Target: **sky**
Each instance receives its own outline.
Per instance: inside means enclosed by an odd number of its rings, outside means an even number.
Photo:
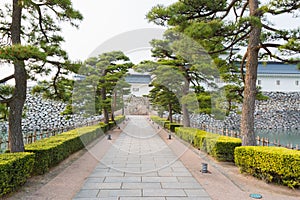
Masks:
[[[67,51],[72,60],[84,60],[89,57],[96,48],[104,43],[117,36],[119,36],[128,32],[145,28],[157,28],[161,29],[163,28],[148,22],[145,16],[147,12],[149,12],[152,7],[158,4],[168,5],[177,1],[178,0],[111,0],[107,1],[91,0],[73,0],[73,6],[83,14],[84,19],[80,24],[80,29],[76,29],[69,26],[63,27],[63,34],[66,41],[63,46]],[[300,22],[299,19],[293,19],[282,17],[274,18],[271,21],[281,27],[294,27],[299,26]],[[148,55],[141,50],[130,57],[136,62],[141,61],[143,55],[149,58],[150,54]],[[135,38],[130,38],[133,43]]]
[[[107,1],[97,0],[72,0],[73,6],[76,9],[80,11],[84,18],[79,24],[79,30],[66,24],[62,24],[62,35],[66,41],[63,44],[63,48],[68,52],[69,56],[72,61],[83,61],[90,57],[95,50],[99,47],[117,36],[121,36],[131,31],[135,31],[147,28],[158,29],[158,35],[162,35],[163,28],[147,22],[145,15],[157,4],[170,5],[178,0],[111,0]],[[149,49],[141,48],[136,50],[132,49],[129,49],[126,55],[129,56],[132,62],[137,63],[143,60],[151,58]],[[1,67],[0,79],[13,73],[12,68],[5,66]],[[10,4],[11,0],[0,0],[0,6],[3,6],[5,2]],[[131,34],[131,41],[135,43],[134,39]],[[144,37],[142,34],[138,37]]]
[[[64,27],[63,32],[66,41],[63,46],[68,51],[69,55],[72,60],[78,60],[76,59],[84,60],[89,57],[94,50],[100,45],[113,38],[131,31],[149,28],[155,28],[162,29],[162,28],[148,22],[145,16],[147,12],[149,12],[154,5],[161,4],[168,5],[177,1],[175,0],[111,0],[107,1],[87,0],[73,0],[73,6],[82,13],[84,19],[80,24],[80,29],[76,29],[69,26]]]
[[[80,24],[79,30],[68,25],[63,24],[63,35],[65,39],[63,47],[68,53],[72,61],[82,60],[83,61],[92,55],[95,55],[95,51],[97,48],[113,44],[123,46],[125,45],[130,46],[131,43],[138,43],[138,40],[144,39],[146,41],[151,39],[153,32],[157,32],[156,36],[162,33],[163,28],[148,22],[145,16],[154,5],[161,4],[168,5],[177,1],[178,0],[111,0],[107,1],[95,0],[72,0],[74,8],[80,11],[85,19]],[[132,62],[136,63],[142,60],[150,58],[149,48],[145,47],[145,45],[136,44],[136,45],[126,49],[126,53],[130,52],[128,56],[130,57]],[[273,19],[274,23],[281,27],[294,27],[299,26],[299,19],[291,19],[289,18],[282,17]],[[119,39],[126,35],[130,38],[125,42]],[[11,2],[11,0],[0,0],[0,6],[2,6],[4,2]],[[152,32],[148,30],[152,27]],[[145,31],[138,32],[143,29]],[[0,73],[0,78],[2,73]]]

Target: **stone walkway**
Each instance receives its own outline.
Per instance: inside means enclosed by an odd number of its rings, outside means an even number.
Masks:
[[[144,117],[131,116],[128,125],[124,128],[122,133],[113,144],[109,150],[101,160],[95,169],[86,180],[81,189],[73,199],[76,200],[110,199],[117,200],[144,200],[148,199],[155,200],[205,200],[211,199],[207,193],[186,168],[179,159],[162,139],[157,132]]]

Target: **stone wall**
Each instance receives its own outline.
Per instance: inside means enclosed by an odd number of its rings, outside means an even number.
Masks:
[[[23,133],[31,132],[36,130],[38,131],[43,130],[47,130],[60,129],[73,126],[80,123],[81,124],[101,119],[101,116],[95,116],[87,118],[81,113],[76,114],[72,115],[64,116],[61,114],[65,109],[67,105],[62,102],[43,99],[41,96],[34,96],[28,93],[25,105],[26,114],[22,121],[22,127]],[[0,133],[6,131],[7,126],[7,122],[2,122],[0,125]]]
[[[255,118],[255,129],[300,129],[300,92],[287,93],[277,92],[269,92],[263,94],[269,97],[269,99],[265,101],[256,101]],[[239,130],[241,117],[238,113],[233,112],[222,121],[220,120],[216,120],[209,115],[204,114],[200,115],[196,115],[191,119],[194,125],[200,124],[204,124],[207,126],[222,128],[226,128],[230,130]],[[241,107],[241,105],[238,106]]]

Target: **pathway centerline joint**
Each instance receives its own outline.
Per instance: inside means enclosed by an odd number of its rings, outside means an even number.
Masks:
[[[200,199],[207,200],[211,199],[207,192],[197,181],[160,136],[156,129],[149,123],[145,116],[129,116],[129,122],[120,135],[114,142],[103,158],[99,162],[97,166],[92,173],[88,177],[78,193],[74,196],[73,200],[96,199],[114,199],[118,200],[151,199],[155,200],[158,199]]]

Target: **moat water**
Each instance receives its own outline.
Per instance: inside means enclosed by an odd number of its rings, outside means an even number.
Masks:
[[[298,145],[300,149],[300,130],[256,130],[256,134],[260,137],[264,137],[269,139],[270,142],[274,142],[274,140],[278,141],[279,139],[280,144],[285,146],[288,145],[292,144],[295,148],[296,145]]]

